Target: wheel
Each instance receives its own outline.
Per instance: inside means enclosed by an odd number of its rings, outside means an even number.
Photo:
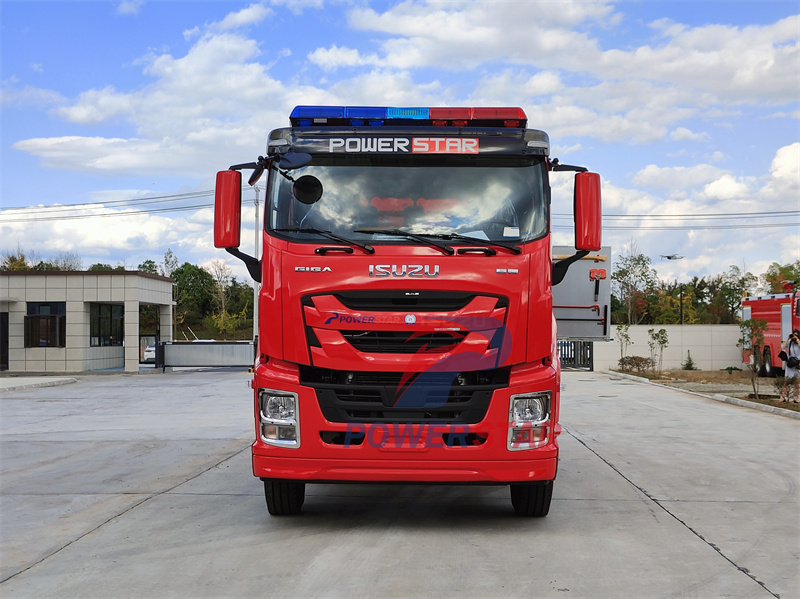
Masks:
[[[542,517],[548,514],[552,496],[553,486],[553,481],[547,481],[543,483],[514,484],[510,484],[511,499],[515,512],[518,516],[535,517]]]
[[[762,370],[763,368],[763,375],[766,377],[771,377],[775,376],[775,370],[772,365],[771,350],[770,348],[765,348],[764,352]]]
[[[282,515],[291,515],[298,514],[301,510],[304,501],[305,491],[305,483],[290,480],[268,479],[263,479],[267,506],[269,514],[277,516]]]

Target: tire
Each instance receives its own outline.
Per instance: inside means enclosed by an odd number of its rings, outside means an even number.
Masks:
[[[304,501],[305,493],[305,483],[290,480],[268,479],[263,479],[265,492],[265,497],[269,513],[274,516],[289,515],[294,515],[300,513]]]
[[[553,481],[547,481],[543,483],[513,484],[510,485],[511,501],[516,514],[519,516],[530,517],[543,517],[548,514],[551,502],[553,487]]]
[[[762,367],[763,371],[765,377],[775,377],[775,370],[772,364],[771,351],[769,347],[764,349],[763,363]]]

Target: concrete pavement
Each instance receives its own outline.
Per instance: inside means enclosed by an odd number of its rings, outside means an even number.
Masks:
[[[250,474],[249,445],[253,428],[248,373],[222,370],[147,376],[78,377],[77,383],[60,387],[25,389],[3,394],[0,400],[0,595],[11,597],[243,597],[247,596],[386,597],[793,597],[800,587],[798,505],[800,438],[797,421],[664,388],[597,373],[564,373],[562,457],[550,515],[543,519],[515,518],[506,488],[390,485],[309,485],[303,514],[293,518],[271,518],[266,511],[261,483]]]

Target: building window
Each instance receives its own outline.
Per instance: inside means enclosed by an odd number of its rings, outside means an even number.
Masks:
[[[90,306],[90,346],[119,346],[123,345],[124,332],[124,307],[121,305],[92,303]]]
[[[26,348],[39,347],[66,347],[66,302],[28,302],[24,325],[24,342]]]

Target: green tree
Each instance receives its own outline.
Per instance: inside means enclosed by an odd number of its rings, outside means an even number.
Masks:
[[[212,274],[200,267],[186,262],[172,272],[172,277],[175,281],[174,292],[174,298],[176,305],[174,310],[175,324],[181,324],[194,325],[201,324],[204,317],[212,312],[213,307],[215,283]]]
[[[221,259],[215,259],[210,264],[208,269],[214,279],[215,285],[215,301],[217,309],[220,313],[228,313],[228,300],[230,293],[230,288],[233,278],[230,267]]]
[[[648,344],[650,349],[653,371],[654,376],[660,376],[662,371],[663,359],[663,352],[669,343],[667,331],[663,328],[659,330],[651,329],[648,330],[649,339]]]
[[[230,336],[235,338],[238,331],[246,326],[247,318],[246,316],[247,306],[245,305],[240,313],[229,313],[225,311],[218,311],[213,313],[206,317],[204,324],[209,325],[218,332],[226,339]]]
[[[30,270],[40,261],[34,251],[26,252],[18,245],[16,251],[4,251],[2,255],[2,261],[0,261],[0,270],[15,271],[23,271]]]
[[[159,330],[160,320],[160,311],[158,306],[154,305],[150,305],[140,304],[140,334],[154,334]],[[153,260],[148,259],[138,265],[137,271],[152,274],[159,274],[157,265]]]
[[[717,322],[721,324],[736,324],[739,320],[738,316],[742,297],[749,294],[755,289],[758,279],[752,273],[742,271],[739,267],[733,265],[724,273],[716,277],[714,283],[716,293],[711,301],[711,305],[718,318]]]
[[[621,324],[616,327],[616,334],[620,347],[620,364],[623,362],[627,354],[627,348],[634,343],[633,342],[629,334],[630,324]]]
[[[697,310],[695,306],[694,289],[691,285],[674,282],[672,283],[661,283],[658,288],[648,297],[647,311],[653,324],[692,324],[698,322]]]
[[[784,282],[794,282],[796,286],[800,286],[800,259],[792,263],[788,263],[783,266],[774,261],[768,268],[766,272],[761,275],[762,282],[768,293],[785,293]]]
[[[117,271],[124,270],[124,267],[118,266],[119,267],[114,267],[109,264],[105,263],[94,263],[88,267],[87,271]]]
[[[173,274],[179,267],[179,262],[176,256],[169,247],[165,253],[163,262],[159,269],[162,276],[173,278]]]
[[[79,271],[83,270],[82,260],[80,256],[73,252],[59,251],[56,255],[46,260],[42,260],[32,266],[30,270],[45,271]]]
[[[618,258],[611,276],[612,287],[617,298],[624,307],[625,324],[638,324],[644,319],[647,302],[647,296],[656,286],[658,281],[656,272],[651,266],[650,258],[640,253],[635,243],[631,242],[626,253]]]
[[[158,267],[156,263],[153,260],[149,259],[138,265],[137,270],[141,272],[152,274],[159,274]]]
[[[237,280],[233,280],[230,286],[229,299],[229,311],[232,313],[240,313],[244,309],[246,319],[252,320],[254,315],[253,307],[254,293],[253,287],[246,283],[240,282]],[[249,325],[252,327],[252,321]]]

